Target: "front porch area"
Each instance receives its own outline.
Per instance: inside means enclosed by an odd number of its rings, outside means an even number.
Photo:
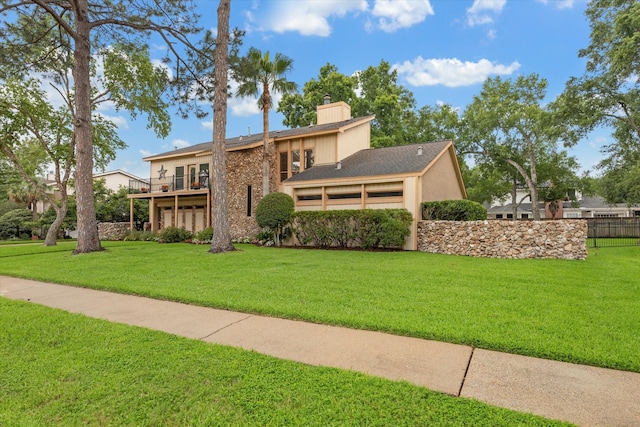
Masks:
[[[212,206],[212,196],[208,188],[199,188],[174,191],[156,191],[149,193],[141,193],[129,194],[130,204],[130,229],[134,230],[133,209],[133,199],[149,199],[149,219],[151,232],[157,232],[168,226],[183,228],[194,233],[212,226],[211,210]]]

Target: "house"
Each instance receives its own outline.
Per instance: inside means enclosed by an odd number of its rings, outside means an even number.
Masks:
[[[640,206],[631,206],[612,204],[608,204],[601,196],[587,196],[582,194],[578,191],[572,190],[570,195],[575,201],[567,200],[557,203],[554,215],[549,208],[550,203],[539,202],[541,219],[555,219],[600,218],[625,217],[640,217]],[[513,219],[513,210],[511,202],[504,204],[504,200],[495,200],[488,209],[488,219]],[[529,219],[533,218],[531,199],[526,188],[519,188],[516,193],[517,195],[516,199],[525,201],[517,207],[516,215],[516,219]]]
[[[370,149],[370,126],[374,116],[352,118],[350,106],[343,102],[329,103],[317,106],[318,123],[306,127],[269,132],[269,137],[275,146],[276,156],[270,167],[271,188],[292,195],[297,210],[387,208],[405,208],[414,215],[414,224],[406,249],[416,249],[415,235],[417,222],[421,214],[419,204],[424,201],[466,198],[466,194],[452,141],[446,141],[376,149]],[[142,187],[132,181],[130,199],[141,198],[150,200],[149,214],[152,231],[158,231],[167,226],[183,227],[194,232],[211,225],[211,143],[208,142],[147,157],[153,175],[149,180],[149,187]],[[256,235],[259,230],[255,218],[255,208],[262,195],[262,134],[255,134],[226,139],[229,220],[232,238]]]
[[[126,188],[130,187],[131,183],[134,182],[138,185],[143,185],[148,184],[148,181],[125,171],[118,169],[119,170],[108,171],[100,173],[94,173],[93,176],[94,180],[100,179],[104,180],[105,186],[106,188],[115,192],[122,188]]]
[[[106,188],[115,192],[122,188],[129,188],[133,182],[140,186],[149,183],[141,178],[122,170],[115,170],[99,173],[94,173],[93,179],[103,179]],[[45,187],[47,193],[52,195],[54,200],[59,200],[60,196],[53,172],[49,172],[46,178],[40,180]],[[43,214],[50,206],[49,201],[45,199],[37,201],[34,207],[36,213]],[[67,190],[69,196],[74,194],[74,188],[70,185]]]

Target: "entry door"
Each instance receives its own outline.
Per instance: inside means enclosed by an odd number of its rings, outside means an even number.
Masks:
[[[189,180],[189,185],[192,186],[194,182],[198,182],[198,177],[197,172],[196,165],[190,165],[188,166]]]

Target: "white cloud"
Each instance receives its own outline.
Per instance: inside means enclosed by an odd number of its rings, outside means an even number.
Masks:
[[[371,14],[378,17],[378,23],[380,28],[386,32],[394,32],[402,28],[410,27],[425,20],[427,16],[435,14],[429,0],[376,0]]]
[[[467,25],[472,26],[493,23],[493,15],[500,14],[506,3],[506,0],[475,0],[471,7],[467,9]]]
[[[191,143],[185,140],[179,139],[174,139],[171,144],[173,149],[178,149],[187,147],[191,145]]]
[[[100,112],[96,112],[96,116],[97,114],[105,120],[110,121],[115,124],[118,129],[127,129],[129,128],[127,119],[125,117],[121,116],[113,116],[105,114]]]
[[[424,86],[443,85],[449,87],[454,87],[467,86],[483,82],[488,76],[496,74],[501,75],[508,75],[513,73],[520,68],[520,64],[516,61],[508,65],[496,64],[486,59],[482,59],[477,62],[461,61],[456,58],[432,59],[424,59],[420,56],[412,61],[406,61],[401,64],[394,65],[394,68],[398,70],[398,74],[406,79],[412,86]]]
[[[149,157],[150,156],[154,154],[151,151],[142,149],[139,151],[143,158],[145,157]]]
[[[313,35],[326,37],[331,34],[332,29],[327,18],[336,17],[342,17],[351,12],[357,13],[367,10],[368,5],[366,0],[349,1],[331,0],[297,0],[274,3],[274,8],[268,17],[264,20],[263,25],[268,29],[280,33],[291,31],[297,32],[302,35],[309,36]]]
[[[487,31],[487,38],[488,40],[492,40],[496,39],[497,35],[497,33],[495,29],[494,29]]]
[[[162,60],[158,59],[151,59],[150,61],[154,67],[154,68],[158,68],[163,69],[166,73],[166,74],[169,79],[173,79],[173,70],[165,63]]]

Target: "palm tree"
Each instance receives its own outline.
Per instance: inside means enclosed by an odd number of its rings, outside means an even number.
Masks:
[[[263,197],[271,191],[270,164],[275,157],[275,153],[269,138],[269,110],[272,106],[271,92],[278,92],[283,94],[297,91],[297,84],[286,80],[284,75],[292,69],[293,60],[279,53],[271,60],[269,50],[263,53],[255,48],[251,48],[246,56],[240,63],[239,69],[236,73],[236,79],[239,84],[236,95],[243,97],[259,96],[258,103],[259,107],[263,112]]]

